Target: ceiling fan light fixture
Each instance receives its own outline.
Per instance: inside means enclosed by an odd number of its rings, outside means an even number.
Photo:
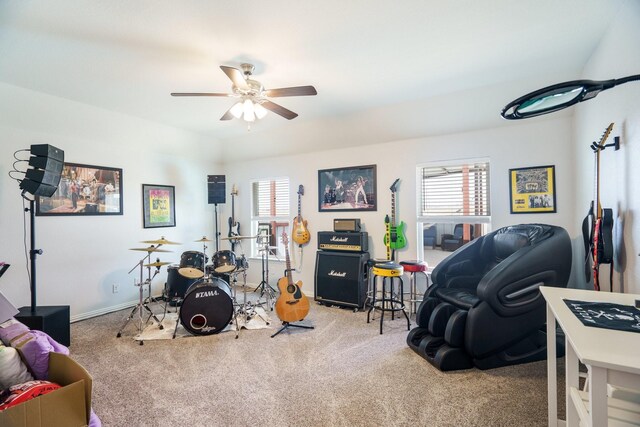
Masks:
[[[268,111],[260,104],[259,103],[255,103],[254,106],[254,110],[255,114],[258,119],[261,119],[265,117]]]
[[[240,119],[242,116],[244,111],[243,108],[243,103],[240,101],[233,105],[233,106],[229,111],[236,119]]]
[[[248,122],[252,122],[255,121],[255,117],[254,106],[253,102],[249,99],[245,99],[243,105],[244,117],[243,115],[244,120]]]

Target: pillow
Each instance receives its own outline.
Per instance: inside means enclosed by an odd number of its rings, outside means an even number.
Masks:
[[[12,386],[0,396],[0,411],[19,404],[29,400],[60,388],[60,385],[46,381],[31,381]]]
[[[40,380],[46,380],[48,377],[48,370],[49,352],[55,352],[67,355],[70,354],[68,348],[58,343],[43,332],[35,330],[29,330],[25,325],[18,323],[4,328],[0,328],[0,338],[6,344],[11,346],[20,350],[35,379]]]
[[[23,362],[15,348],[7,347],[0,344],[0,389],[6,389],[17,384],[23,383],[34,379]]]

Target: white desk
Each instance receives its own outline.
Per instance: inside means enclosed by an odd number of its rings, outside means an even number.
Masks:
[[[640,333],[626,332],[585,326],[571,311],[563,299],[617,303],[633,306],[636,299],[640,299],[640,295],[612,293],[583,290],[547,287],[542,286],[541,292],[547,302],[548,390],[548,406],[549,426],[562,425],[557,416],[556,335],[556,320],[560,325],[566,336],[566,426],[586,425],[596,427],[611,425],[634,425],[640,422],[640,413],[636,412],[639,406],[607,397],[607,384],[633,389],[640,390]],[[579,391],[578,360],[587,366],[590,384],[588,394]],[[617,423],[626,419],[627,423]]]

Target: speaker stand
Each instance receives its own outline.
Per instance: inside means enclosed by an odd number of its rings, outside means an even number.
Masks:
[[[283,325],[275,334],[271,335],[271,338],[273,338],[282,332],[290,327],[294,327],[306,329],[314,329],[314,327],[312,326],[301,325],[288,322],[283,322],[282,325]]]

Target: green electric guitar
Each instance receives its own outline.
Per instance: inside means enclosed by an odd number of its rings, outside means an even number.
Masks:
[[[396,197],[395,199],[397,185],[400,179],[398,177],[394,182],[390,188],[392,195],[392,205],[391,222],[388,226],[389,228],[389,232],[385,234],[384,243],[387,247],[393,250],[401,249],[405,247],[407,243],[405,236],[405,231],[404,231],[406,224],[402,221],[398,224],[396,224]]]

